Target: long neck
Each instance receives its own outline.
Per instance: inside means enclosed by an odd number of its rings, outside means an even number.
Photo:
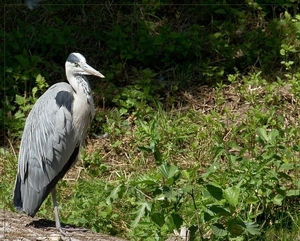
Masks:
[[[92,94],[89,82],[87,78],[83,75],[76,74],[76,75],[66,72],[68,73],[66,73],[68,81],[76,93],[77,93],[82,95],[83,94],[88,98],[92,96]]]
[[[82,75],[78,75],[68,74],[67,72],[67,77],[68,81],[72,87],[74,91],[74,95],[75,95],[85,102],[89,107],[90,108],[92,119],[94,115],[94,103],[92,93],[89,82],[88,81],[86,77]],[[85,98],[86,100],[86,101],[84,100]]]
[[[83,75],[75,75],[68,73],[67,72],[67,77],[68,81],[74,90],[75,93],[74,94],[78,96],[78,97],[82,99],[86,98],[87,103],[92,106],[91,107],[93,110],[94,108],[94,103],[92,93],[89,82],[88,82],[87,78]]]

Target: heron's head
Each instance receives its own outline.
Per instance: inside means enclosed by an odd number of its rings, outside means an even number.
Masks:
[[[76,75],[93,75],[97,76],[101,78],[105,78],[105,76],[101,74],[101,73],[90,66],[86,63],[86,60],[84,56],[79,53],[71,53],[67,59],[66,63],[65,65],[67,74]]]

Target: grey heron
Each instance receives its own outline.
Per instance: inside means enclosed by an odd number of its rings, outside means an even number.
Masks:
[[[56,227],[63,233],[59,218],[55,187],[57,183],[75,163],[78,157],[80,148],[83,144],[89,126],[94,114],[94,104],[90,85],[85,75],[93,75],[104,78],[102,74],[87,64],[85,57],[78,53],[71,53],[67,59],[65,64],[66,76],[69,83],[62,82],[53,85],[40,97],[34,105],[27,118],[24,129],[20,146],[18,161],[18,172],[16,176],[13,199],[14,205],[18,211],[25,211],[27,215],[34,217],[43,202],[51,191],[53,201]]]

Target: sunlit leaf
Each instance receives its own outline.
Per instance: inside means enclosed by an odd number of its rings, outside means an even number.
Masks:
[[[233,186],[234,187],[229,187],[224,190],[223,195],[225,199],[226,199],[229,204],[235,207],[237,206],[240,192],[240,188]]]
[[[299,196],[300,194],[300,190],[298,189],[291,189],[293,190],[288,190],[286,194],[286,196]]]
[[[284,200],[285,196],[281,194],[277,194],[272,200],[273,203],[277,205],[281,205],[283,200]]]
[[[174,177],[179,171],[178,167],[171,165],[169,163],[166,163],[162,164],[159,168],[159,169],[163,177],[167,180]]]
[[[269,142],[269,138],[265,128],[257,128],[256,130],[258,134],[264,141]]]
[[[258,224],[257,224],[253,222],[244,221],[244,223],[246,226],[245,232],[246,231],[252,235],[259,235],[261,232]]]

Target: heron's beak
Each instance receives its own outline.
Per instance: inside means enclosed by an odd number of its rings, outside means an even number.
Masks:
[[[105,78],[105,76],[103,75],[98,71],[93,68],[87,64],[86,64],[82,66],[82,68],[86,73],[86,74],[90,75],[94,75],[99,77],[101,78]]]

